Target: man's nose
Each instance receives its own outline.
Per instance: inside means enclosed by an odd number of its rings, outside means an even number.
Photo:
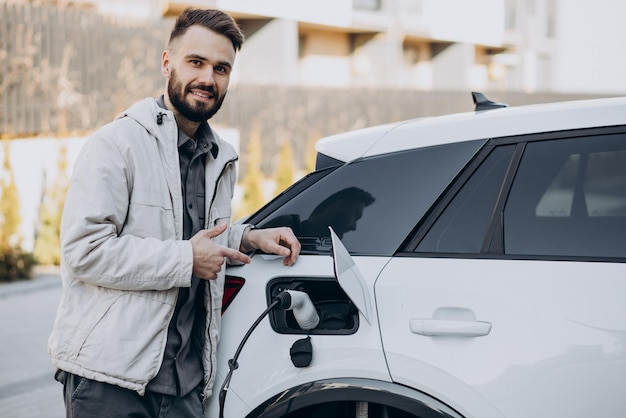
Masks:
[[[213,68],[209,66],[205,69],[202,72],[198,80],[200,82],[204,85],[214,86],[215,82],[215,78],[214,77],[215,73]]]

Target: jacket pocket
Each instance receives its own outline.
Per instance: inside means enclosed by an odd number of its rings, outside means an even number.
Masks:
[[[165,343],[168,325],[174,306],[167,302],[163,292],[125,292],[114,299],[108,308],[95,324],[84,341],[78,356],[78,362],[87,368],[115,377],[135,382],[145,382],[157,373]]]
[[[126,220],[122,234],[131,234],[142,238],[153,237],[160,239],[169,239],[175,236],[175,229],[173,205],[169,194],[167,191],[152,189],[139,189],[135,188],[132,194]]]
[[[213,227],[217,225],[225,223],[230,225],[231,212],[231,208],[230,204],[222,204],[212,208],[211,212],[210,221],[210,227]]]

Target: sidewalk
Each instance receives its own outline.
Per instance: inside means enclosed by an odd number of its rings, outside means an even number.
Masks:
[[[47,340],[52,327],[54,317],[61,294],[60,278],[55,270],[38,270],[32,280],[0,284],[0,418],[61,418],[65,416],[61,391],[62,386],[53,379],[53,367],[47,353]]]

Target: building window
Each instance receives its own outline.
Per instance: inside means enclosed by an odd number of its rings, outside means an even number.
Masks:
[[[556,29],[555,28],[556,22],[557,8],[556,1],[552,0],[548,0],[547,4],[546,17],[546,36],[549,38],[554,38]]]
[[[515,0],[507,0],[505,3],[505,29],[509,31],[513,31],[517,29],[517,5]]]
[[[381,9],[381,0],[353,0],[353,6],[355,9],[370,10],[376,11]]]

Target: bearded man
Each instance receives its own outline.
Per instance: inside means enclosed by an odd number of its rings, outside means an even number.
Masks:
[[[248,225],[230,226],[231,204],[236,179],[235,164],[238,157],[234,148],[220,138],[207,121],[218,111],[226,95],[236,55],[245,37],[231,16],[216,10],[187,9],[178,17],[162,57],[162,72],[166,81],[164,94],[158,98],[146,98],[94,133],[84,145],[74,167],[62,217],[61,236],[63,292],[49,344],[49,352],[57,371],[54,378],[63,383],[66,417],[203,417],[203,402],[212,394],[224,279],[223,263],[249,263],[252,250],[281,255],[286,266],[295,263],[301,247],[290,228],[255,229]]]

